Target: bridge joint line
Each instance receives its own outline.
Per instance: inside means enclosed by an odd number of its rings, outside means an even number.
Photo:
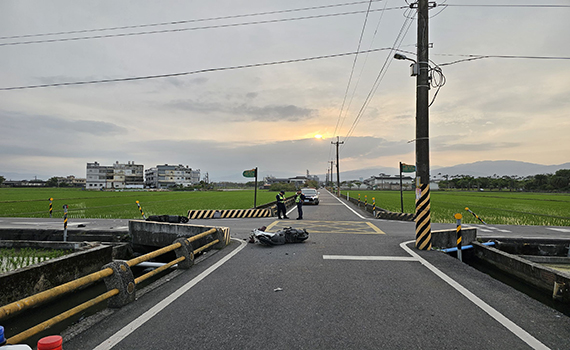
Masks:
[[[417,258],[413,257],[389,256],[359,256],[337,255],[323,255],[323,260],[341,260],[364,261],[414,261],[418,262],[419,260]]]

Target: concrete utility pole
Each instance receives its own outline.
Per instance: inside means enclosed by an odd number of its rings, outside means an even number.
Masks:
[[[416,112],[416,175],[419,180],[419,184],[416,196],[416,248],[423,250],[431,250],[431,230],[429,186],[430,182],[429,149],[429,60],[428,50],[429,46],[428,23],[428,16],[429,4],[428,0],[419,0],[417,4],[418,8],[417,43],[417,57],[419,68],[417,79]]]
[[[333,176],[334,173],[333,170],[334,161],[329,161],[331,165],[330,170],[330,181],[332,186],[332,183],[334,183]]]
[[[331,142],[331,144],[336,144],[336,160],[337,180],[337,195],[340,195],[340,184],[339,165],[339,146],[340,144],[344,144],[344,141],[342,142],[339,141],[339,137],[337,135],[337,141],[335,142]]]

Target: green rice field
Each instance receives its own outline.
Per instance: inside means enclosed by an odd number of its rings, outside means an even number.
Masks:
[[[481,222],[465,209],[467,207],[488,224],[559,226],[570,226],[570,194],[555,194],[516,192],[432,191],[430,195],[431,221],[439,223],[455,223],[454,214],[460,212],[463,216],[462,223],[479,223]],[[375,198],[376,206],[394,212],[401,212],[400,191],[363,191],[355,190],[348,191],[351,198],[358,198],[359,193],[362,203],[367,195],[368,204],[372,204],[372,198]],[[403,194],[404,212],[413,213],[415,209],[415,192],[405,190]],[[346,194],[346,190],[341,193]]]
[[[145,215],[187,215],[187,211],[193,209],[245,209],[253,207],[254,190],[218,191],[130,191],[119,192],[86,191],[78,189],[39,188],[35,189],[15,188],[0,188],[0,217],[49,217],[49,198],[53,198],[53,217],[63,217],[63,205],[68,204],[68,218],[108,218],[137,219],[142,217],[135,201],[139,201]],[[557,194],[504,192],[432,191],[431,196],[431,222],[448,223],[455,223],[454,213],[463,213],[463,223],[479,223],[477,219],[464,208],[468,207],[488,224],[563,226],[570,226],[570,194]],[[400,213],[400,191],[365,191],[353,190],[348,192],[350,197],[357,198],[359,193],[362,201],[367,197],[369,205],[375,197],[377,207]],[[407,190],[404,194],[404,212],[414,213],[415,193]],[[257,205],[274,201],[276,192],[257,191]]]
[[[52,206],[53,210],[53,217],[63,217],[63,205],[68,205],[68,218],[97,218],[110,219],[114,218],[131,219],[141,219],[141,214],[136,204],[138,200],[145,215],[187,215],[188,210],[201,209],[246,209],[254,206],[254,190],[226,191],[116,191],[88,191],[77,189],[40,188],[36,189],[10,188],[0,188],[0,217],[49,217],[49,198],[53,198]],[[257,191],[257,205],[275,201],[276,192]]]

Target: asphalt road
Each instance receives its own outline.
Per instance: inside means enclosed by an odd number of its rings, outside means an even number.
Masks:
[[[570,318],[538,302],[443,253],[418,251],[402,243],[414,240],[414,224],[374,219],[367,214],[349,207],[325,191],[321,191],[321,205],[304,206],[305,220],[295,220],[296,212],[289,213],[292,220],[254,219],[206,221],[211,225],[229,226],[234,239],[231,245],[121,309],[117,310],[79,335],[65,341],[64,349],[395,349],[568,349],[570,345]],[[265,225],[272,231],[288,226],[307,229],[310,235],[305,243],[268,247],[244,242],[252,229]],[[498,226],[490,232],[518,236],[554,235],[567,237],[570,233],[542,228],[529,228],[519,232],[513,227]],[[433,229],[453,227],[453,225],[433,225]]]

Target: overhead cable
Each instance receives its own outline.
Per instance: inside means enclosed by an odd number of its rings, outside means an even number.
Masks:
[[[35,40],[23,41],[4,43],[0,43],[0,46],[8,46],[34,44],[61,42],[84,40],[99,39],[118,37],[125,37],[143,35],[158,34],[189,31],[224,28],[252,25],[256,25],[274,23],[323,18],[351,15],[366,13],[366,11],[354,11],[338,13],[315,15],[300,17],[280,19],[264,20],[248,22],[227,24],[203,26],[197,27],[157,30],[129,33],[107,34],[66,38]],[[370,12],[377,12],[387,10],[394,10],[406,8],[401,6],[385,9],[380,9],[370,10]]]
[[[121,78],[81,81],[44,84],[0,88],[0,91],[18,90],[39,88],[58,87],[63,86],[84,85],[104,83],[135,81],[153,79],[165,78],[190,75],[202,73],[250,68],[276,65],[309,61],[347,56],[356,55],[358,52],[346,52],[348,53],[343,53],[303,58],[252,64],[240,65],[227,67],[211,68],[193,71],[185,72],[141,76]],[[393,48],[379,48],[359,52],[368,53],[390,50],[393,50]]]

